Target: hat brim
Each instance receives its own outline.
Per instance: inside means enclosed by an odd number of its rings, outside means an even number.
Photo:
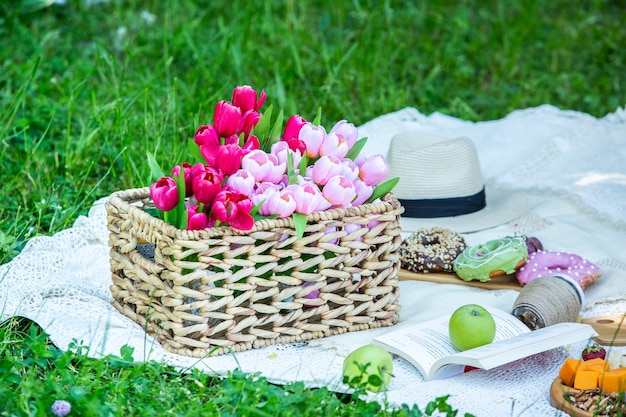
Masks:
[[[528,212],[529,206],[529,197],[522,194],[517,193],[511,193],[490,187],[485,189],[486,199],[486,207],[479,211],[468,214],[450,217],[428,218],[413,218],[402,215],[400,221],[400,225],[403,232],[413,232],[423,228],[439,227],[447,228],[460,233],[469,233],[476,232],[496,227],[506,223]]]

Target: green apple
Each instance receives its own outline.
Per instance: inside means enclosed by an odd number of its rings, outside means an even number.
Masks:
[[[354,388],[362,388],[368,391],[374,392],[378,392],[385,389],[391,380],[393,367],[392,358],[391,354],[381,347],[376,345],[369,344],[360,347],[350,353],[345,359],[343,363],[343,382]]]
[[[495,337],[496,325],[492,315],[482,306],[474,304],[468,304],[460,307],[453,312],[449,322],[449,336],[452,343],[459,351],[463,351],[480,346],[491,343]]]

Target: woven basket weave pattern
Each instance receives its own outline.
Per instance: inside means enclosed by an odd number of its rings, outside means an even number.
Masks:
[[[169,351],[186,356],[203,357],[264,347],[272,344],[302,341],[346,332],[393,325],[398,321],[398,284],[400,233],[399,218],[404,209],[391,193],[382,202],[343,209],[333,209],[308,215],[304,238],[298,239],[291,218],[257,221],[251,231],[243,232],[227,227],[210,228],[199,231],[180,230],[145,212],[141,206],[149,201],[149,189],[143,188],[113,193],[107,203],[107,221],[110,235],[113,305],[121,312],[142,326]],[[361,226],[345,228],[348,223]]]

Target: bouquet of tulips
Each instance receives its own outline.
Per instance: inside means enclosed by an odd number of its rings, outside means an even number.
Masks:
[[[359,154],[367,139],[359,139],[356,127],[345,120],[339,121],[328,131],[320,125],[321,111],[312,123],[297,115],[289,117],[283,130],[283,111],[273,117],[273,106],[260,113],[267,97],[264,91],[258,92],[246,85],[234,88],[231,101],[219,101],[214,109],[213,123],[200,126],[195,133],[190,153],[195,162],[183,162],[173,167],[170,176],[165,176],[152,155],[148,154],[152,175],[156,180],[150,187],[151,197],[161,218],[180,229],[196,230],[224,225],[243,231],[252,229],[256,219],[292,217],[298,234],[302,236],[308,214],[333,208],[344,208],[374,201],[391,191],[397,182],[397,178],[385,181],[389,167],[382,155],[367,157]]]

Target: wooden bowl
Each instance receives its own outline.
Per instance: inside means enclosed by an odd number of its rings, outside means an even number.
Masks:
[[[550,404],[554,407],[568,414],[573,417],[593,417],[592,413],[576,407],[564,398],[567,394],[577,390],[573,388],[563,384],[560,378],[557,377],[550,386]]]

